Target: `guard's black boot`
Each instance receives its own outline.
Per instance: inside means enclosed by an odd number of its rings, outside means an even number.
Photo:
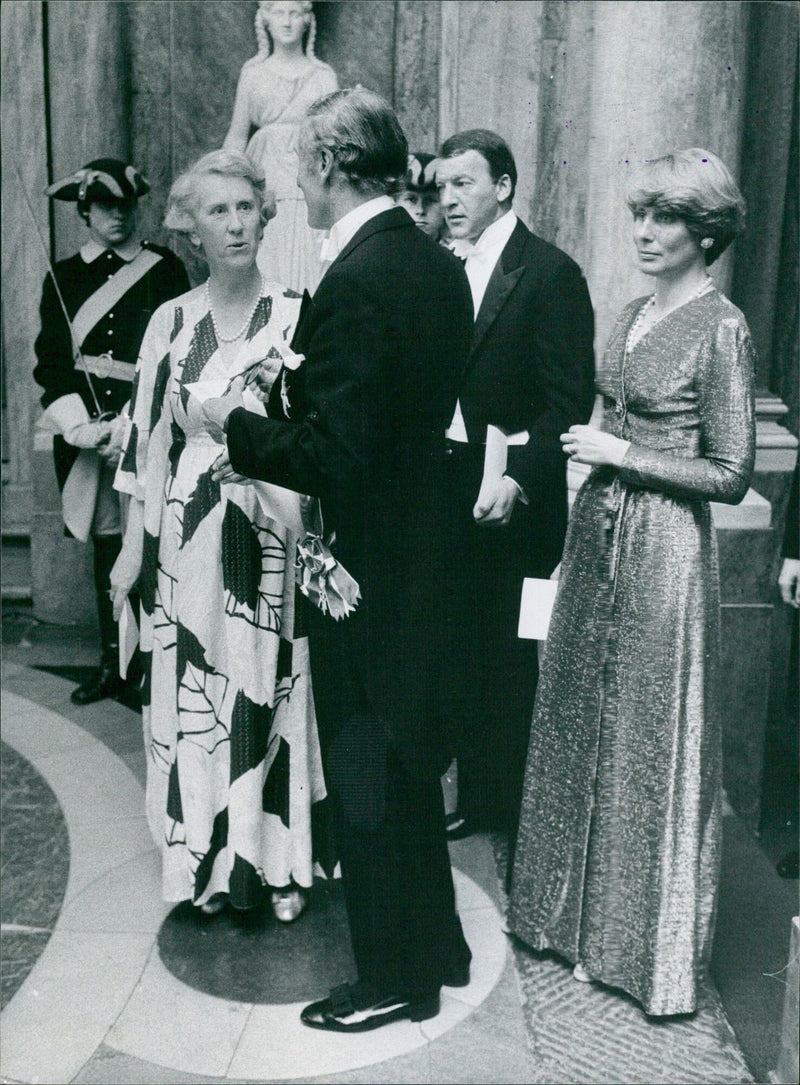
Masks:
[[[71,694],[71,702],[78,705],[87,705],[106,698],[112,698],[118,696],[124,688],[125,684],[118,672],[118,663],[116,658],[112,661],[104,661],[85,682],[78,686]]]
[[[97,600],[101,647],[101,664],[94,673],[71,693],[71,702],[80,705],[86,705],[106,698],[118,696],[124,688],[125,683],[119,674],[119,664],[118,629],[113,617],[113,609],[110,598],[110,574],[121,548],[121,535],[92,536],[94,564],[94,576]]]

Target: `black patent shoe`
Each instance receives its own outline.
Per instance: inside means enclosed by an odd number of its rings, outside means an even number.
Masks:
[[[441,980],[442,986],[454,988],[460,988],[467,987],[470,983],[471,974],[470,961],[451,965]]]
[[[83,706],[96,702],[103,699],[117,697],[123,691],[125,684],[119,673],[115,663],[101,663],[100,667],[83,683],[73,690],[70,696],[71,703]]]
[[[416,1022],[429,1019],[437,1015],[440,1009],[440,997],[438,993],[423,999],[407,1000],[400,997],[388,997],[359,1009],[354,1003],[352,984],[343,984],[331,990],[330,997],[308,1004],[300,1014],[302,1023],[310,1027],[322,1030],[349,1033],[370,1031],[399,1020],[406,1019]]]

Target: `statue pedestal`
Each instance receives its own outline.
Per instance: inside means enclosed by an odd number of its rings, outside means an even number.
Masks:
[[[37,617],[46,622],[70,626],[97,627],[96,601],[92,567],[93,548],[90,542],[85,544],[65,536],[61,508],[61,500],[56,481],[52,455],[48,452],[34,452],[32,461],[33,509],[30,526],[31,548],[31,570],[34,610]]]
[[[721,631],[721,678],[719,690],[723,740],[723,781],[731,805],[751,830],[757,827],[760,805],[761,780],[770,678],[770,632],[774,608],[774,584],[771,573],[774,544],[770,502],[751,488],[739,506],[711,504],[717,534],[720,568]]]
[[[800,919],[796,915],[792,921],[790,945],[788,963],[783,977],[785,984],[785,995],[781,1037],[781,1046],[776,1067],[768,1076],[768,1081],[777,1085],[789,1085],[797,1082],[800,1062],[798,1055],[798,1025],[799,1021],[798,1002],[798,988],[800,984]]]

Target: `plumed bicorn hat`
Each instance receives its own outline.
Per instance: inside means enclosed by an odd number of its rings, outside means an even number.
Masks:
[[[45,191],[46,196],[64,201],[79,202],[137,199],[149,191],[149,184],[145,177],[133,166],[113,158],[99,158],[91,161],[71,175],[50,185]]]
[[[436,188],[435,165],[438,160],[434,155],[421,152],[414,152],[409,155],[407,171],[403,180],[404,185],[409,191],[424,192],[433,192]]]

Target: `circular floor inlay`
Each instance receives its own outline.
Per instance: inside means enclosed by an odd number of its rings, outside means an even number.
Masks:
[[[206,917],[188,901],[178,904],[166,917],[158,934],[158,947],[163,964],[177,979],[198,991],[232,1001],[278,1005],[312,1000],[355,973],[350,947],[347,918],[341,882],[318,879],[313,887],[308,908],[299,919],[288,925],[277,921],[268,907],[245,919],[239,918],[231,908],[214,917]]]
[[[0,879],[0,913],[3,921],[2,944],[3,967],[0,976],[0,1005],[4,1007],[19,988],[45,948],[61,907],[69,872],[69,841],[64,818],[57,800],[51,789],[32,765],[9,746],[2,742],[2,785],[0,789],[2,797],[2,875]]]
[[[6,681],[3,696],[5,738],[43,773],[64,811],[70,834],[70,874],[64,902],[54,933],[36,967],[37,984],[25,982],[3,1012],[3,1076],[20,1081],[72,1081],[103,1045],[152,1065],[144,1071],[149,1080],[156,1068],[237,1082],[322,1078],[406,1055],[441,1039],[480,1006],[497,984],[506,963],[507,945],[496,905],[478,885],[456,868],[453,872],[457,905],[473,956],[469,987],[443,990],[441,1013],[419,1025],[403,1020],[375,1032],[340,1036],[303,1027],[299,1017],[307,995],[295,1001],[268,1004],[211,995],[184,982],[167,969],[158,950],[159,931],[168,938],[160,896],[160,864],[146,828],[143,791],[123,762],[89,734],[64,717],[11,691]],[[299,925],[272,929],[274,968],[302,930]],[[324,954],[347,952],[347,934],[330,925],[325,931]],[[344,978],[330,955],[314,960],[315,998],[323,975]],[[331,884],[329,900],[320,900],[302,921],[323,921],[326,904],[336,914],[338,885]],[[255,947],[271,928],[266,929],[241,945]],[[259,953],[252,953],[241,971],[252,968]]]

